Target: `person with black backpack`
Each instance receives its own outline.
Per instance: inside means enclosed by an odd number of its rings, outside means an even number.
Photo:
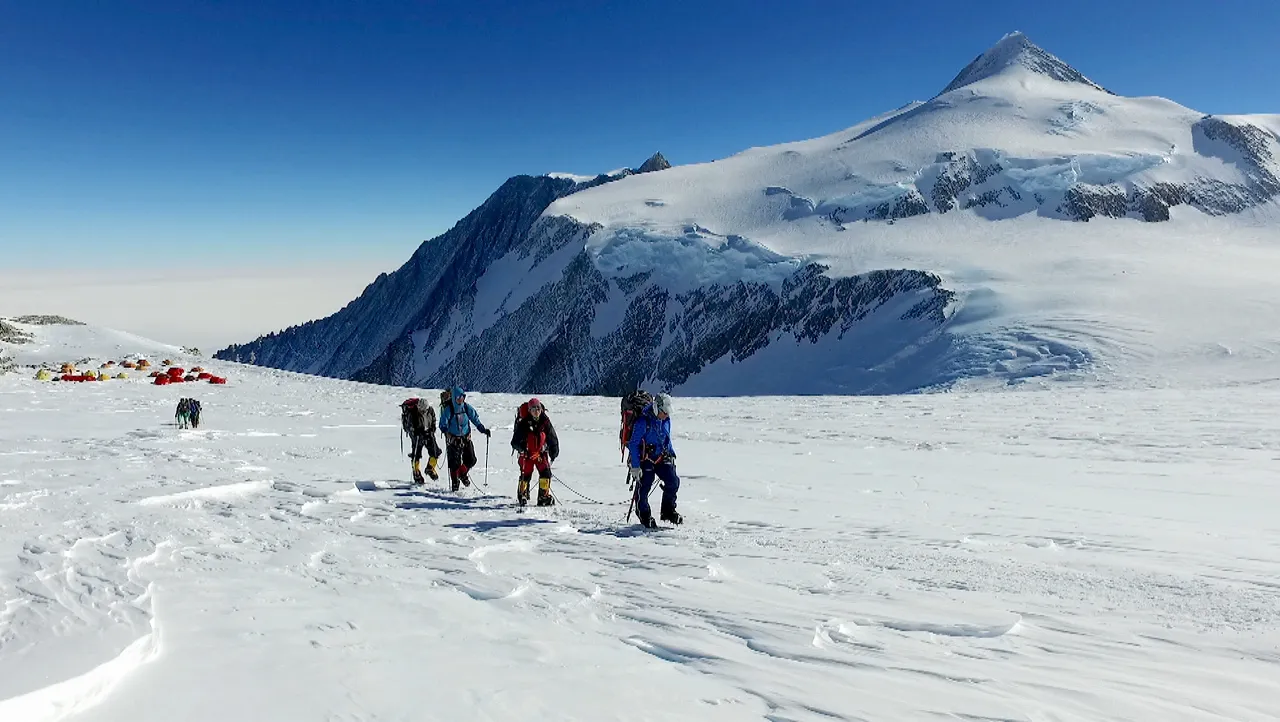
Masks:
[[[478,461],[471,438],[471,424],[474,423],[477,429],[488,438],[492,433],[481,422],[474,408],[465,399],[465,391],[460,387],[454,387],[447,402],[443,403],[438,424],[446,439],[446,452],[453,492],[459,490],[459,484],[470,485],[469,471]]]
[[[532,473],[535,468],[539,471],[539,489],[537,506],[550,506],[555,504],[550,488],[552,474],[550,465],[558,457],[559,451],[558,437],[545,408],[536,397],[518,407],[511,442],[512,449],[519,453],[519,464],[520,474],[518,482],[517,499],[520,507],[525,507],[528,503]]]
[[[434,480],[440,478],[436,469],[441,450],[435,438],[436,428],[436,414],[432,405],[425,400],[415,397],[407,399],[401,403],[402,432],[410,437],[411,449],[409,457],[412,461],[413,482],[424,486],[425,482],[420,467],[424,445],[429,455],[427,474]]]
[[[676,453],[671,440],[671,396],[662,392],[628,420],[627,398],[623,402],[624,437],[629,454],[628,482],[634,486],[633,501],[641,524],[649,528],[656,528],[658,524],[653,520],[648,499],[655,477],[662,481],[662,496],[660,518],[673,524],[682,524],[684,518],[675,510],[680,481],[675,468]]]

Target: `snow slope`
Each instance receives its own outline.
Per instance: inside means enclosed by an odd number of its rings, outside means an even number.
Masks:
[[[378,383],[432,385],[459,383],[492,391],[611,394],[642,384],[705,395],[897,393],[965,384],[1020,384],[1031,378],[1146,386],[1199,383],[1204,377],[1249,382],[1280,377],[1280,329],[1256,321],[1280,312],[1280,293],[1269,280],[1280,273],[1280,127],[1275,115],[1210,116],[1163,98],[1118,96],[1014,32],[980,55],[937,94],[821,138],[749,150],[714,162],[671,167],[657,156],[639,172],[581,185],[578,175],[512,179],[450,233],[426,244],[396,275],[378,281],[340,314],[227,350],[221,358]]]
[[[23,374],[0,375],[0,714],[4,722],[136,722],[180,720],[939,720],[1275,720],[1280,658],[1280,530],[1273,512],[1280,500],[1280,384],[1171,390],[1066,389],[931,394],[867,398],[676,399],[674,419],[686,526],[643,533],[624,521],[626,492],[616,444],[616,398],[546,397],[562,440],[557,508],[514,510],[515,467],[504,446],[517,396],[471,394],[495,441],[474,477],[489,486],[456,493],[406,487],[408,469],[398,444],[397,402],[414,391],[212,361],[227,386],[156,387],[139,380],[94,384],[40,383]],[[187,394],[204,402],[202,428],[178,431],[171,422],[176,399]]]
[[[130,333],[77,321],[73,324],[60,323],[46,324],[21,323],[12,319],[0,318],[26,336],[27,340],[18,343],[0,340],[0,354],[12,358],[15,363],[22,366],[59,365],[64,362],[92,364],[95,370],[99,363],[111,360],[118,361],[128,359],[147,358],[153,362],[166,358],[187,363],[193,357],[182,352],[182,347],[159,342]]]

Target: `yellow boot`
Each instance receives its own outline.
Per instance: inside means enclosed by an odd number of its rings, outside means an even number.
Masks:
[[[540,477],[539,482],[539,491],[537,503],[538,506],[549,506],[554,505],[554,499],[551,494],[550,489],[551,478],[547,477]]]
[[[438,457],[433,456],[429,458],[427,468],[427,473],[433,480],[437,480],[439,477],[437,469]]]
[[[413,479],[415,484],[424,484],[425,481],[420,470],[420,461],[415,459],[412,463]]]

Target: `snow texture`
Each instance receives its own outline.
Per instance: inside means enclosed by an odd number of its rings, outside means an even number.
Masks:
[[[676,395],[673,414],[685,525],[646,533],[625,519],[627,493],[617,447],[617,398],[543,396],[562,441],[553,508],[514,509],[516,467],[502,444],[521,396],[470,394],[498,444],[461,493],[408,486],[408,463],[397,447],[399,400],[435,390],[377,387],[213,360],[227,386],[153,386],[144,379],[91,383],[38,382],[26,374],[0,375],[0,718],[8,722],[210,722],[228,720],[840,720],[1273,720],[1280,693],[1280,532],[1274,511],[1280,502],[1280,383],[1130,390],[1058,384],[1018,391],[959,391],[905,396],[715,399]],[[116,358],[120,334],[82,327],[75,348],[56,347],[66,328],[29,327],[43,355]],[[171,414],[181,396],[197,396],[205,408],[200,429],[179,430]],[[140,341],[134,355],[166,348]]]

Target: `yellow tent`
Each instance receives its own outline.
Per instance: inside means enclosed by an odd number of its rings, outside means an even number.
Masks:
[[[49,369],[45,368],[41,368],[37,373],[35,377],[36,380],[45,381],[51,380],[52,374]]]
[[[124,372],[120,372],[114,377],[117,379],[127,379],[128,375]]]

